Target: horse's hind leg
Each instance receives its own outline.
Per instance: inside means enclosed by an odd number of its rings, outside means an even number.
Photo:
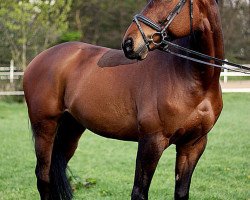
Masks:
[[[36,168],[37,184],[38,189],[42,200],[46,200],[50,199],[50,192],[49,177],[51,158],[54,139],[56,133],[57,125],[57,120],[44,119],[42,120],[31,120],[32,127],[35,141],[35,149],[37,160]]]
[[[192,174],[197,163],[200,157],[204,151],[206,146],[207,140],[207,136],[205,136],[200,139],[194,143],[184,144],[180,145],[176,145],[177,154],[176,159],[176,170],[175,196],[175,200],[187,200],[189,197],[189,191],[191,180]]]
[[[71,188],[67,180],[66,173],[66,167],[68,162],[73,155],[77,147],[78,141],[81,135],[85,128],[80,125],[70,114],[66,112],[61,117],[61,114],[56,117],[51,118],[39,117],[35,119],[31,117],[31,121],[35,142],[35,148],[37,160],[36,171],[37,180],[37,184],[38,190],[40,194],[41,200],[67,200],[72,198]]]

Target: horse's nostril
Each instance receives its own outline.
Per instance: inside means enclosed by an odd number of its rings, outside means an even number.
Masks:
[[[126,39],[122,45],[123,50],[125,55],[128,59],[138,59],[138,54],[134,52],[134,42],[132,38],[127,38],[129,39]]]
[[[125,51],[128,52],[134,51],[133,50],[133,40],[130,38],[128,39],[124,42],[124,46],[123,46]]]

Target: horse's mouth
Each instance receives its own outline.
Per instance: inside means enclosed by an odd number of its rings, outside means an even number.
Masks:
[[[140,60],[144,60],[147,56],[149,51],[148,52],[148,47],[144,44],[140,44],[138,49],[136,50],[136,54],[138,54],[138,58],[136,59]]]
[[[147,57],[148,53],[148,49],[146,45],[143,45],[139,47],[135,52],[131,53],[124,52],[126,57],[129,59],[135,59],[141,61],[145,59]]]

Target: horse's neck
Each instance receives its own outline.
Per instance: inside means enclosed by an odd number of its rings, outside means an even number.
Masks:
[[[220,21],[218,16],[217,15],[218,19],[214,18],[214,12],[213,15],[208,15],[208,17],[204,18],[203,22],[202,33],[195,39],[194,40],[194,48],[204,54],[215,57],[220,59],[224,59],[224,51],[223,38]],[[221,69],[209,66],[202,64],[197,64],[196,70],[196,75],[199,76],[204,88],[207,89],[213,84],[217,84],[218,86],[220,74]],[[211,63],[214,61],[210,61]]]

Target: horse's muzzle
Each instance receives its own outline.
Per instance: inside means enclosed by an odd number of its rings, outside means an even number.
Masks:
[[[129,59],[134,59],[141,60],[145,59],[146,56],[148,51],[147,52],[147,47],[143,44],[139,45],[138,49],[136,50],[133,39],[129,37],[129,38],[126,39],[122,44],[122,48],[126,57]]]

